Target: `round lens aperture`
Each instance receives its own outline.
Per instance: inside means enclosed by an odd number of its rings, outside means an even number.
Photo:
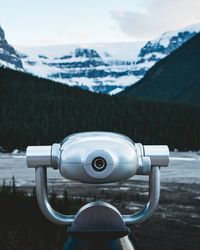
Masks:
[[[92,162],[92,166],[94,170],[99,172],[103,171],[106,167],[107,164],[105,159],[101,157],[96,157]]]

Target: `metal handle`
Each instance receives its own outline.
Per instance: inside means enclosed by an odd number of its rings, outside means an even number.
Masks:
[[[51,221],[54,223],[62,225],[67,225],[71,224],[74,220],[75,215],[65,215],[58,212],[53,209],[49,203],[48,199],[47,190],[47,168],[45,167],[38,167],[34,169],[36,170],[35,171],[36,189],[36,193],[39,206],[44,215]]]
[[[73,220],[74,222],[75,215],[65,215],[58,212],[54,210],[51,206],[48,201],[47,188],[47,168],[45,167],[36,167],[35,169],[36,187],[36,193],[39,206],[44,215],[51,221],[54,223],[62,225],[67,225],[72,224]],[[126,224],[136,224],[141,223],[148,219],[154,212],[156,209],[158,205],[160,193],[160,171],[159,167],[153,167],[151,173],[149,177],[149,200],[148,202],[142,210],[134,214],[128,215],[122,215],[123,219]]]
[[[126,224],[138,224],[143,222],[149,218],[150,218],[157,208],[159,202],[160,192],[160,171],[159,167],[154,167],[153,166],[152,171],[149,177],[149,200],[148,202],[142,210],[134,214],[128,215],[122,215],[123,219]]]

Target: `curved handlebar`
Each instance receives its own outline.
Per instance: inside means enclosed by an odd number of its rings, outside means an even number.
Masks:
[[[134,214],[130,215],[122,215],[123,219],[126,224],[138,224],[143,222],[152,216],[152,215],[157,208],[159,202],[160,192],[160,171],[159,167],[154,167],[153,166],[152,171],[149,177],[149,200],[148,202],[142,210]]]
[[[36,193],[39,206],[44,215],[51,221],[54,223],[62,225],[68,225],[72,223],[74,219],[75,216],[73,215],[65,215],[58,212],[53,209],[49,203],[48,199],[47,188],[47,171],[46,167],[38,167],[34,169],[36,170],[35,171],[36,189]]]
[[[36,193],[39,206],[44,215],[51,221],[54,223],[62,225],[70,225],[74,221],[75,215],[65,215],[58,212],[53,209],[49,203],[48,199],[47,188],[47,168],[45,167],[36,167],[35,169],[36,187]],[[159,167],[152,167],[152,169],[151,173],[149,177],[149,200],[148,202],[142,210],[134,214],[128,215],[122,215],[123,219],[126,224],[136,224],[141,223],[148,219],[154,212],[156,209],[158,205],[160,193],[160,171]]]

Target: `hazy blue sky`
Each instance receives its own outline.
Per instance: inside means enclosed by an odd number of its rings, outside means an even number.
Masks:
[[[30,46],[33,45],[45,45],[75,43],[98,42],[110,42],[125,41],[144,40],[154,38],[167,30],[171,30],[200,22],[200,0],[114,0],[34,0],[30,1],[26,0],[0,0],[0,24],[5,31],[7,39],[11,44],[24,45]]]

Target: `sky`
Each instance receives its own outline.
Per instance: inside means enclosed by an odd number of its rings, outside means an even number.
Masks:
[[[181,28],[198,23],[200,23],[200,0],[107,0],[34,0],[30,1],[24,0],[0,0],[0,24],[4,30],[8,41],[13,45],[30,46],[37,46],[81,43],[104,42],[137,41],[153,39],[160,35],[164,32]]]

